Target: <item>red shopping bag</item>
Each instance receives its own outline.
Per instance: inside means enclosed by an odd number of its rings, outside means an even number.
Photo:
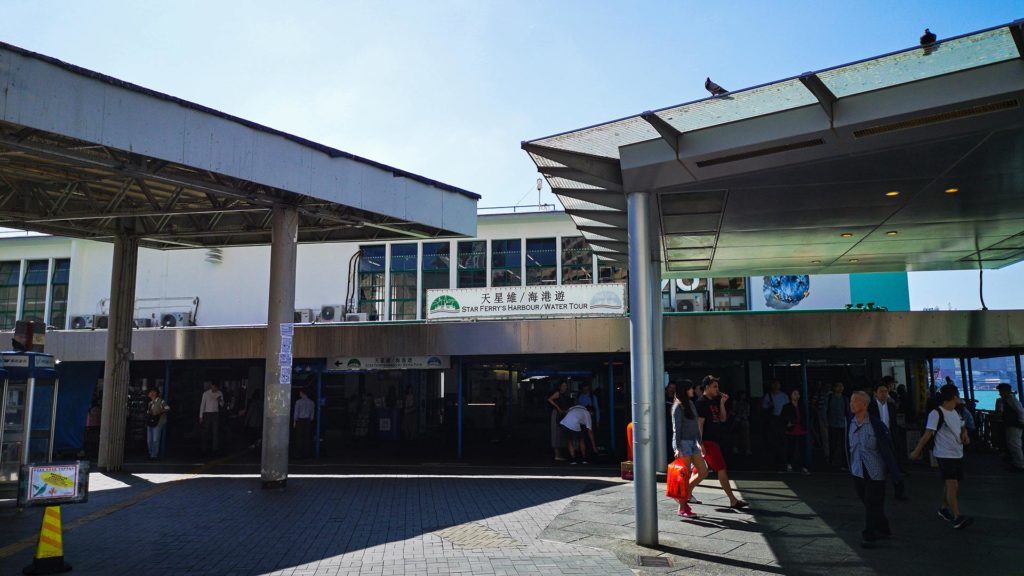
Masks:
[[[683,463],[682,459],[678,458],[668,465],[667,472],[667,491],[666,493],[669,498],[685,500],[689,497],[687,490],[688,482],[690,475],[689,465]]]

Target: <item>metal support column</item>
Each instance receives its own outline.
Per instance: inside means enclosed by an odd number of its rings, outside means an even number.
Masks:
[[[1018,353],[1014,355],[1015,369],[1016,374],[1018,395],[1018,399],[1024,399],[1024,381],[1022,381],[1022,370],[1021,355]]]
[[[609,392],[608,397],[608,410],[609,444],[611,454],[615,455],[617,447],[617,427],[614,410],[615,396],[614,373],[613,356],[608,356],[607,384]]]
[[[294,322],[295,276],[297,253],[298,213],[294,207],[278,205],[273,208],[272,221],[272,233],[267,331],[265,341],[266,370],[265,375],[264,418],[261,468],[261,479],[263,488],[280,488],[285,486],[287,480],[290,432],[291,387],[291,344]]]
[[[966,360],[966,371],[964,379],[965,393],[966,393],[965,400],[975,400],[974,392],[973,367],[972,359],[969,356]]]
[[[651,275],[648,192],[632,192],[627,195],[629,238],[630,347],[634,457],[635,530],[637,544],[644,546],[656,546],[658,542],[658,524],[656,494],[656,452],[654,427],[661,424],[654,421],[653,403],[655,402],[652,330],[653,309],[649,284]]]
[[[804,460],[806,468],[810,468],[813,463],[813,436],[810,432],[811,425],[810,410],[810,399],[808,375],[808,358],[805,356],[801,358],[801,396],[803,413],[802,417],[808,432],[805,436],[804,452],[805,456]],[[891,417],[895,418],[895,414]]]
[[[316,423],[314,437],[315,442],[314,447],[314,457],[318,459],[320,455],[321,433],[321,425],[322,419],[321,415],[323,402],[322,389],[322,371],[318,370],[316,373],[316,402],[315,421]]]
[[[125,438],[132,339],[132,327],[134,307],[139,240],[129,229],[122,229],[115,235],[110,295],[106,353],[104,367],[103,390],[98,468],[107,471],[117,471],[121,469],[124,459]]]
[[[171,361],[165,361],[164,384],[162,394],[164,401],[170,404],[169,393],[171,374]],[[163,432],[161,435],[161,444],[159,450],[160,457],[166,457],[167,435],[168,437],[167,426],[165,423]]]
[[[663,340],[663,319],[661,301],[660,260],[652,255],[651,269],[652,299],[652,333],[653,371],[652,378],[654,389],[654,418],[655,424],[652,435],[655,439],[657,472],[663,473],[667,472],[668,458],[668,447],[671,442],[665,423],[667,419],[666,411],[667,407],[664,398],[664,363]]]
[[[458,358],[456,361],[457,398],[457,458],[461,459],[463,455],[463,399],[464,373],[462,359]]]
[[[959,361],[961,376],[961,397],[965,400],[969,398],[967,391],[968,385],[967,368],[965,359],[962,356]]]

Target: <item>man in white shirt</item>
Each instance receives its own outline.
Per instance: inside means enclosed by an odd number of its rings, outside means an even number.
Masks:
[[[312,439],[312,423],[314,418],[315,406],[314,402],[309,398],[304,390],[300,389],[299,394],[300,398],[296,401],[293,412],[293,428],[295,436],[296,458],[305,458],[311,456],[310,443]]]
[[[932,453],[937,460],[944,487],[942,506],[938,511],[939,516],[953,523],[955,529],[965,528],[971,523],[971,519],[961,514],[958,501],[959,482],[963,479],[963,446],[969,443],[966,427],[956,410],[959,400],[959,391],[954,384],[946,384],[938,391],[942,404],[929,413],[924,434],[910,456],[915,460],[920,458],[925,447],[934,436],[935,441]]]
[[[569,409],[559,424],[566,430],[569,437],[568,443],[568,447],[570,455],[570,464],[576,464],[576,445],[578,445],[581,453],[581,463],[587,464],[587,445],[582,432],[585,430],[590,440],[591,444],[594,444],[591,415],[585,407],[577,404]]]
[[[223,396],[216,382],[211,382],[209,388],[203,393],[199,409],[199,419],[202,429],[202,435],[201,448],[204,455],[208,454],[208,445],[210,445],[214,454],[219,453],[219,441],[220,411],[224,404]]]

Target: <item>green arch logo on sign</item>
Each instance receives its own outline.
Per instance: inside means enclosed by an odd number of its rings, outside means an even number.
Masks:
[[[440,313],[458,313],[461,309],[460,303],[453,297],[449,295],[442,295],[433,300],[430,305],[430,311]]]

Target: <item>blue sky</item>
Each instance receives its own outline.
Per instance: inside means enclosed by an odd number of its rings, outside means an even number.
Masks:
[[[702,2],[490,1],[284,2],[86,2],[5,0],[0,27],[1,40],[480,193],[482,207],[536,202],[536,169],[519,147],[519,142],[704,97],[705,76],[732,90],[912,46],[926,26],[943,38],[1024,18],[1024,6],[1018,1],[932,2]],[[912,307],[977,308],[977,273],[912,274]],[[1022,308],[1015,286],[1024,286],[1024,265],[985,275],[989,308]],[[543,202],[555,202],[545,189]]]

